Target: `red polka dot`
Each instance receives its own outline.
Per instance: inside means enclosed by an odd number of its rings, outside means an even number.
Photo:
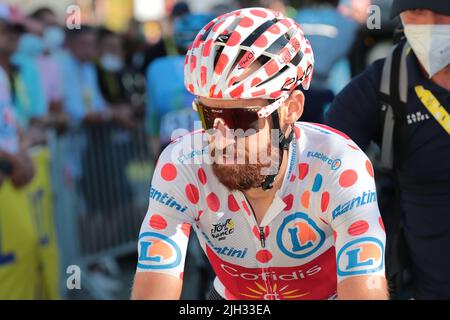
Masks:
[[[292,23],[287,19],[283,19],[279,21],[281,22],[279,23],[281,23],[287,27],[288,28],[290,27]]]
[[[230,87],[234,85],[237,81],[238,77],[234,76],[236,77],[232,77],[229,82],[228,85]]]
[[[261,250],[257,252],[256,257],[257,260],[262,263],[266,263],[270,261],[272,259],[272,255],[270,251],[266,250]]]
[[[220,207],[220,203],[219,199],[215,193],[210,193],[207,197],[206,199],[208,207],[211,211],[217,212],[218,211]]]
[[[335,231],[333,231],[333,236],[335,244],[336,243],[337,237],[337,232]]]
[[[209,92],[209,97],[213,97],[214,96],[215,88],[216,90],[216,86],[215,84],[211,86]]]
[[[233,212],[235,212],[239,210],[239,206],[234,196],[230,194],[228,197],[228,209]]]
[[[213,28],[212,27],[212,31],[217,32],[220,27],[225,21],[226,20],[223,20],[215,24]]]
[[[155,214],[150,218],[149,224],[153,229],[162,230],[166,228],[167,226],[167,222],[161,215]]]
[[[213,39],[209,39],[209,40],[205,42],[203,49],[202,54],[204,57],[208,57],[210,54],[213,42]]]
[[[196,56],[191,56],[190,63],[190,71],[193,72],[196,67],[196,61],[197,63]]]
[[[309,165],[306,163],[300,163],[299,166],[299,178],[300,180],[304,180],[304,179],[307,175],[309,171]]]
[[[264,66],[264,68],[266,72],[269,77],[276,73],[279,69],[279,68],[275,60],[272,60]]]
[[[255,46],[262,48],[266,47],[268,43],[267,37],[263,35],[261,35],[254,43]]]
[[[321,200],[321,208],[322,212],[326,212],[327,209],[329,204],[330,198],[330,194],[328,192],[324,192],[322,195]]]
[[[219,75],[221,75],[228,64],[229,60],[229,57],[225,54],[221,54],[218,61],[215,69],[215,73],[216,73]]]
[[[191,225],[187,223],[183,223],[181,227],[181,229],[184,235],[189,238],[190,233],[191,229]]]
[[[378,220],[381,228],[383,229],[384,232],[385,230],[385,228],[384,223],[381,216],[380,216]]]
[[[295,174],[294,176],[293,174],[290,179],[290,182],[294,182],[296,178]]]
[[[244,201],[242,201],[242,205],[245,211],[247,212],[248,216],[251,216],[251,212],[246,202]]]
[[[270,96],[272,99],[276,99],[279,98],[284,91],[280,90],[275,92],[274,92],[270,94]]]
[[[194,185],[192,184],[188,184],[185,189],[185,192],[188,199],[192,204],[197,204],[199,200],[199,192],[198,188]]]
[[[267,31],[268,31],[274,34],[279,34],[281,31],[280,27],[277,25],[275,24],[271,26]]]
[[[359,148],[355,146],[348,144],[349,147],[355,150],[359,150]]]
[[[236,31],[234,31],[227,41],[227,45],[231,46],[235,46],[240,43],[241,39],[241,35]]]
[[[348,234],[352,236],[358,236],[363,234],[367,232],[369,228],[369,224],[365,221],[364,220],[360,220],[355,222],[348,228]]]
[[[198,177],[200,182],[204,185],[207,183],[207,179],[206,174],[203,168],[200,168],[198,171]]]
[[[374,173],[372,165],[369,160],[366,160],[366,163],[365,163],[367,171],[371,177],[374,177]]]
[[[181,272],[179,275],[180,279],[183,280],[184,272]]]
[[[294,198],[293,194],[291,194],[287,195],[287,196],[283,198],[284,203],[285,201],[286,207],[285,206],[284,210],[287,211],[291,210],[293,204],[293,200]]]
[[[206,84],[207,72],[207,68],[204,66],[202,66],[200,72],[201,85],[203,88]]]
[[[240,85],[230,92],[231,97],[235,98],[239,98],[242,94],[244,90],[244,84],[242,84]]]
[[[260,17],[265,18],[267,17],[267,13],[264,11],[257,9],[252,9],[254,10],[250,10],[250,14],[251,13],[256,16]]]
[[[257,77],[253,79],[251,83],[252,88],[253,87],[256,86],[263,81],[262,80],[262,79]]]
[[[307,209],[309,208],[310,204],[310,195],[311,195],[310,191],[306,191],[302,194],[301,199],[301,204]]]
[[[258,227],[256,226],[254,226],[252,230],[253,233],[258,240],[260,240],[260,232]]]
[[[252,97],[256,97],[263,96],[266,94],[266,91],[267,90],[263,89],[252,93]]]
[[[252,19],[248,17],[244,17],[240,20],[239,25],[239,26],[246,27],[251,27],[254,23]]]
[[[270,229],[269,226],[265,226],[264,229],[264,234],[266,238],[268,237],[270,233]]]
[[[339,182],[340,186],[344,188],[350,187],[356,183],[358,176],[356,172],[356,171],[350,169],[345,171],[340,175]]]
[[[206,31],[211,28],[211,26],[216,22],[213,20],[209,22],[203,29],[203,31]]]
[[[161,170],[161,175],[163,179],[167,181],[171,181],[175,179],[177,175],[177,171],[175,166],[172,164],[168,163],[164,165]]]
[[[193,84],[189,84],[189,86],[188,87],[190,92],[193,93],[194,93],[194,88]]]

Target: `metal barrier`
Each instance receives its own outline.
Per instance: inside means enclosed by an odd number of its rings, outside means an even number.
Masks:
[[[94,299],[113,299],[113,294],[105,281],[100,281],[96,268],[102,266],[113,279],[121,274],[116,259],[121,256],[136,253],[136,244],[140,227],[148,206],[148,189],[153,168],[144,128],[140,127],[133,131],[105,125],[106,126],[85,127],[72,130],[61,136],[52,135],[48,141],[52,156],[52,178],[56,227],[59,238],[61,274],[66,277],[60,281],[64,298],[70,293],[66,290],[67,266],[74,265],[80,266],[82,278],[81,285]]]

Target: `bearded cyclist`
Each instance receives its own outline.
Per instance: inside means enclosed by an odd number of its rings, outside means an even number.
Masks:
[[[192,226],[216,274],[211,299],[387,299],[387,293],[384,269],[385,232],[378,208],[372,166],[363,152],[346,136],[330,127],[297,121],[303,113],[304,96],[299,86],[308,89],[312,77],[314,60],[311,46],[297,23],[277,12],[262,8],[247,8],[223,15],[208,23],[198,34],[186,56],[185,69],[185,87],[197,97],[193,104],[199,115],[203,129],[177,139],[164,150],[159,159],[153,175],[148,212],[142,225],[138,245],[139,256],[132,299],[179,299],[183,282],[183,271],[189,232]]]

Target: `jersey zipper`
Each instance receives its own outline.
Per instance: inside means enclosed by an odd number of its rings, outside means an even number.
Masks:
[[[266,245],[265,242],[266,241],[265,237],[264,228],[259,226],[255,212],[252,206],[245,195],[244,193],[243,195],[252,213],[255,220],[256,226],[257,226],[259,230],[260,242],[262,248],[264,249]],[[273,282],[271,278],[272,277],[267,277],[265,281],[264,282],[266,285],[267,294],[273,295],[272,287],[273,289]],[[263,273],[270,273],[270,272],[269,268],[265,267],[260,268],[262,269]]]

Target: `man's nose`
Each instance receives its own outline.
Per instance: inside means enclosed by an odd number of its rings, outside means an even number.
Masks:
[[[219,118],[216,118],[214,124],[214,129],[216,129],[215,133],[213,137],[213,142],[215,146],[216,149],[224,149],[228,146],[234,144],[235,142],[233,131],[233,130],[229,129],[226,125],[223,119]]]

